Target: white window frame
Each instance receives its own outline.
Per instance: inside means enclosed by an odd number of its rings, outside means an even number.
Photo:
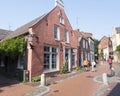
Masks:
[[[59,29],[59,26],[56,25],[54,25],[54,38],[55,38],[55,40],[60,40],[60,29]],[[57,27],[55,28],[55,27]],[[56,28],[57,28],[57,29]]]
[[[59,22],[62,24],[64,24],[64,19],[61,15],[59,18]]]
[[[85,48],[85,40],[83,38],[83,48]]]
[[[75,68],[77,66],[76,61],[77,57],[76,59],[76,52],[73,52],[72,55],[72,68]],[[75,60],[74,61],[75,61],[73,66],[73,57],[73,55]]]
[[[65,30],[64,34],[65,38],[65,42],[69,43],[69,34],[67,30]]]
[[[86,49],[88,49],[88,42],[86,40]]]
[[[58,67],[59,62],[58,55],[58,48],[53,46],[43,46],[45,47],[43,48],[48,47],[50,48],[49,52],[44,52],[45,55],[45,53],[49,54],[49,69],[45,69],[47,70],[44,69],[44,74],[45,73],[57,71],[59,70]],[[56,68],[52,68],[52,55],[55,54],[56,54]],[[56,48],[56,53],[52,52],[52,48]],[[45,58],[45,57],[44,56],[44,58]],[[43,66],[44,66],[44,65],[43,64]]]

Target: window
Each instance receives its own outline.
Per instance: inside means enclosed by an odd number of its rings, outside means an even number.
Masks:
[[[85,48],[85,40],[83,38],[83,48]]]
[[[19,69],[23,69],[23,67],[25,62],[24,58],[26,57],[22,56],[24,57],[19,56],[18,59],[18,63],[17,68]]]
[[[86,40],[86,49],[88,49],[88,42]]]
[[[65,34],[65,41],[68,42],[69,42],[68,31],[65,31],[64,36]]]
[[[59,20],[59,22],[63,24],[64,24],[64,20],[60,15]]]
[[[72,53],[72,67],[76,67],[76,54],[74,53]]]
[[[60,39],[59,34],[59,27],[56,25],[54,25],[54,38],[58,40]]]
[[[53,47],[52,50],[52,69],[56,69],[57,68],[56,63],[57,65],[57,49]]]
[[[46,46],[44,48],[44,70],[46,71],[47,70],[51,71],[55,69],[57,69],[57,65],[58,55],[57,48],[56,47]]]
[[[94,42],[91,41],[90,44],[90,50],[93,51],[94,51]]]
[[[49,67],[50,61],[50,48],[46,46],[44,48],[44,70],[48,70],[50,66]]]

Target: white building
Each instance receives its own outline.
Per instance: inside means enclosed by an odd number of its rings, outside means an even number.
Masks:
[[[114,27],[112,31],[112,41],[113,45],[114,59],[115,63],[116,62],[120,61],[118,57],[117,52],[115,51],[117,46],[120,45],[120,27]]]

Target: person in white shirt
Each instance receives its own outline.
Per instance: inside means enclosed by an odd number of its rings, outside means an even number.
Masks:
[[[94,60],[91,62],[92,70],[90,71],[95,72],[96,70],[95,71],[96,64]]]

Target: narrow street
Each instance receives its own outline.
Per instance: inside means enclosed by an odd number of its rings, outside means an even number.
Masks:
[[[103,64],[97,65],[96,72],[86,71],[88,72],[82,72],[73,76],[73,75],[63,79],[58,79],[59,75],[58,77],[52,77],[52,82],[55,82],[51,84],[52,85],[46,86],[50,88],[50,92],[43,96],[96,96],[95,94],[97,91],[99,95],[99,93],[98,89],[100,89],[103,84],[103,83],[96,81],[95,78],[97,76],[102,76],[103,73],[109,73],[109,67],[108,63],[104,62]],[[33,93],[35,89],[36,88],[25,84],[23,84],[13,80],[12,83],[10,79],[6,79],[3,77],[1,77],[0,82],[1,82],[0,91],[0,96],[23,96],[23,94],[32,92],[33,90]],[[112,95],[115,94],[114,92],[116,92],[116,94],[118,94],[119,90],[118,89],[120,85],[117,83],[114,82],[110,84],[107,89],[111,89],[109,90],[105,90],[104,94],[99,96],[108,96],[105,94],[113,94],[109,96],[118,96],[120,95]],[[115,69],[115,70],[117,69],[116,64],[113,64],[113,66]],[[31,95],[29,96],[33,96],[35,95]],[[66,74],[63,76],[64,77]],[[28,96],[27,94],[26,96]],[[39,96],[38,94],[37,96]]]
[[[99,89],[102,84],[102,83],[95,82],[94,77],[97,76],[101,75],[106,72],[107,73],[109,73],[109,65],[106,63],[103,64],[98,67],[97,66],[97,70],[96,72],[92,72],[90,71],[82,73],[74,77],[63,81],[56,84],[52,84],[50,87],[50,93],[49,93],[46,95],[44,96],[91,96]]]

